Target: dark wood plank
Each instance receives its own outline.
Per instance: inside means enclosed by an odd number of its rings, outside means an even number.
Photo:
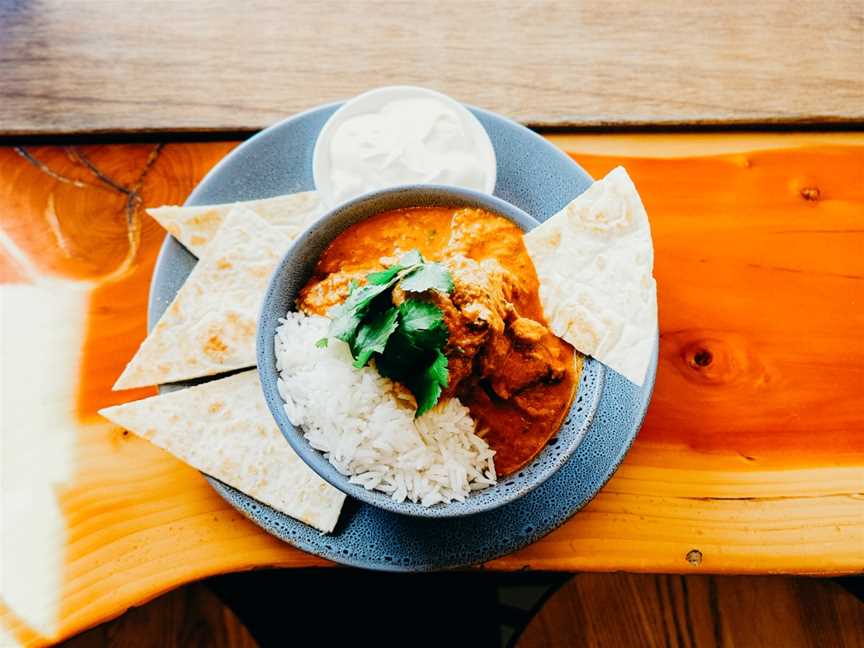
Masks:
[[[76,636],[59,645],[63,648],[188,648],[195,646],[210,648],[258,648],[258,644],[233,612],[203,585],[193,584],[171,592],[140,607],[133,608],[120,617]]]
[[[609,574],[577,575],[551,598],[529,623],[517,644],[517,648],[596,647],[704,648],[717,647],[756,647],[859,648],[864,645],[864,604],[832,581],[798,578],[762,577],[722,577]],[[183,648],[203,645],[209,648],[256,648],[258,644],[229,608],[202,585],[195,584],[178,589],[63,643],[62,648]],[[381,646],[399,645],[403,639],[384,630],[377,636]],[[359,574],[360,581],[393,580],[389,575]],[[357,631],[364,635],[375,622],[362,620]]]
[[[518,643],[518,648],[579,646],[583,648],[643,646],[657,648],[762,647],[783,646],[787,648],[864,647],[864,604],[838,585],[826,580],[770,577],[726,577],[617,574],[613,575],[583,574],[575,577],[549,600],[529,624]]]
[[[442,0],[434,4],[385,0],[339,0],[327,3],[218,0],[206,4],[166,1],[123,3],[112,0],[30,0],[0,2],[0,134],[258,129],[295,112],[383,84],[427,85],[533,125],[604,125],[676,123],[862,122],[864,101],[862,3],[856,0],[789,2],[785,0],[667,3],[544,0],[532,2]]]

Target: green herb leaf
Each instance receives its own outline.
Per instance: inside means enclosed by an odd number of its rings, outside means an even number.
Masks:
[[[447,341],[448,331],[443,319],[443,314],[440,308],[431,303],[414,299],[407,299],[399,305],[400,325],[400,330],[411,343],[422,349],[432,351],[442,346]]]
[[[318,348],[324,348],[328,347],[329,341],[328,337],[323,337],[316,342],[315,345]]]
[[[401,279],[400,285],[403,290],[410,292],[422,292],[433,289],[446,293],[451,293],[454,287],[450,273],[442,264],[436,263],[424,263]]]
[[[366,277],[369,284],[380,285],[388,284],[402,268],[397,265],[396,266],[392,266],[382,271],[371,273]]]
[[[350,344],[354,340],[358,328],[367,312],[369,305],[375,298],[388,290],[397,279],[393,278],[389,283],[378,285],[368,285],[353,289],[344,303],[334,308],[331,312],[332,319],[328,333],[328,337],[335,337]]]
[[[397,264],[390,266],[382,271],[371,273],[366,277],[369,284],[380,285],[388,284],[396,275],[408,271],[413,271],[423,263],[422,255],[415,248],[402,256]]]
[[[443,389],[447,387],[449,378],[447,357],[438,349],[434,359],[423,372],[413,386],[409,386],[417,401],[418,406],[415,417],[421,416],[435,406],[439,399]]]
[[[449,378],[447,357],[438,348],[431,354],[413,345],[404,335],[400,326],[391,336],[383,353],[376,356],[376,367],[380,374],[406,386],[415,397],[418,407],[414,417],[419,417],[437,404],[443,389],[448,385]]]
[[[424,263],[423,257],[417,249],[413,249],[401,257],[398,264],[404,269],[416,265]]]
[[[352,346],[352,354],[355,358],[354,367],[360,368],[366,365],[374,353],[382,353],[385,349],[388,339],[397,327],[398,311],[394,306],[386,311],[376,315],[362,324],[358,330],[356,337]]]
[[[404,328],[401,323],[389,338],[384,352],[376,356],[376,366],[381,375],[407,385],[415,374],[429,363],[431,359],[428,352],[414,344],[405,334]]]
[[[373,285],[366,285],[355,289],[344,303],[344,307],[356,310],[361,310],[367,307],[375,297],[384,293],[390,288],[395,280],[389,283]]]
[[[350,309],[345,309],[338,312],[334,309],[331,313],[332,318],[328,331],[328,337],[333,337],[350,343],[356,334],[357,327],[359,326],[362,319],[362,314]]]

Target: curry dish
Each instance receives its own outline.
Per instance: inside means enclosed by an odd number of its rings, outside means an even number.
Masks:
[[[557,431],[573,400],[584,358],[547,328],[540,301],[537,274],[522,241],[522,231],[507,219],[480,209],[426,208],[391,210],[357,223],[338,236],[320,257],[313,276],[298,296],[298,308],[309,314],[325,315],[348,297],[351,282],[363,283],[367,274],[392,264],[404,253],[416,248],[426,259],[441,262],[449,271],[455,287],[450,294],[429,290],[421,296],[441,309],[449,334],[444,351],[448,361],[449,383],[442,398],[456,396],[468,407],[486,441],[496,451],[495,462],[498,477],[513,473],[531,460]],[[391,297],[396,306],[406,297],[398,287]]]

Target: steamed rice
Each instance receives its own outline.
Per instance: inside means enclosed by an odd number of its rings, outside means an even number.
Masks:
[[[317,348],[314,343],[326,335],[329,324],[328,318],[291,312],[281,322],[275,341],[277,365],[280,375],[278,386],[287,415],[292,424],[302,428],[306,438],[314,448],[323,452],[333,466],[354,483],[389,494],[394,500],[418,502],[425,506],[465,499],[471,491],[485,488],[495,483],[494,452],[476,433],[476,425],[467,408],[455,397],[441,402],[432,410],[416,420],[414,399],[370,366],[354,369],[348,345],[332,338],[327,347]]]

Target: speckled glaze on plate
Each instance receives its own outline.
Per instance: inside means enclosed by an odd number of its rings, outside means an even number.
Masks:
[[[427,571],[459,567],[483,562],[517,550],[549,533],[586,504],[612,475],[636,436],[652,393],[657,364],[657,345],[644,386],[639,388],[607,368],[600,401],[584,437],[569,461],[539,487],[505,506],[474,515],[447,519],[425,519],[393,513],[348,499],[333,534],[324,535],[208,476],[215,489],[233,506],[270,533],[306,551],[343,564],[392,571]],[[214,167],[185,202],[189,206],[254,199],[313,189],[311,159],[317,132],[340,104],[326,105],[295,116],[277,124],[245,142]],[[488,131],[498,159],[498,177],[494,194],[543,222],[587,188],[592,180],[580,167],[546,140],[510,120],[480,109],[470,108]],[[152,329],[193,267],[196,259],[171,236],[166,237],[152,278],[147,323]],[[175,390],[183,385],[162,387]]]
[[[603,386],[605,367],[594,359],[586,358],[575,399],[555,438],[526,466],[492,486],[472,493],[463,501],[426,507],[410,501],[398,502],[380,491],[371,491],[352,483],[329,463],[324,454],[314,449],[288,418],[278,386],[274,340],[279,321],[290,310],[295,310],[295,298],[313,273],[317,261],[332,241],[348,227],[375,214],[405,207],[473,207],[482,208],[508,219],[525,231],[537,227],[537,221],[518,208],[496,197],[470,190],[431,185],[421,186],[415,185],[375,192],[349,201],[324,215],[304,232],[286,253],[274,271],[263,301],[257,329],[257,360],[263,392],[269,408],[283,434],[300,457],[324,479],[353,498],[395,513],[430,518],[442,518],[472,515],[504,505],[521,497],[553,475],[570,457],[580,443],[595,412]]]

